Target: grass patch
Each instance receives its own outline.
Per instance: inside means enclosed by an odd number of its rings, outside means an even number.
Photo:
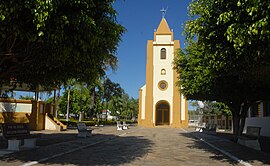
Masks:
[[[97,120],[84,120],[86,121],[81,121],[87,125],[85,126],[95,126],[97,123],[97,125],[116,125],[116,121],[114,120],[103,120],[99,121],[99,124],[98,124]],[[76,127],[78,122],[80,121],[77,120],[72,118],[71,117],[69,121],[66,121],[66,119],[59,119],[59,121],[63,123],[65,125],[69,126]],[[132,120],[126,120],[126,123],[128,124],[132,124],[135,122]],[[120,120],[120,121],[122,124],[124,120]]]

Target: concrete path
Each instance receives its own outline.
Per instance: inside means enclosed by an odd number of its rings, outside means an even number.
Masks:
[[[76,139],[61,143],[42,146],[36,149],[28,150],[6,155],[0,159],[0,165],[86,165],[170,165],[205,165],[209,166],[214,165],[266,165],[270,164],[269,159],[269,154],[265,154],[236,144],[230,141],[206,134],[189,131],[182,129],[160,128],[151,128],[132,127],[129,130],[117,131],[115,126],[96,128],[92,137],[84,139]],[[50,139],[49,134],[46,139]],[[63,133],[62,137],[65,137]]]

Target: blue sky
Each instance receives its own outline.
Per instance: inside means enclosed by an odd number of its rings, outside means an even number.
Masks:
[[[173,29],[174,35],[174,40],[180,40],[180,47],[184,49],[184,36],[182,35],[183,29],[183,25],[188,18],[188,14],[187,7],[191,0],[116,0],[114,7],[118,11],[117,21],[127,29],[126,33],[122,36],[122,40],[119,44],[119,48],[117,52],[117,56],[119,61],[118,65],[118,69],[114,72],[109,71],[107,74],[110,79],[115,82],[120,84],[121,86],[129,96],[134,98],[138,98],[139,92],[139,88],[145,84],[146,71],[145,73],[146,61],[146,48],[147,40],[153,40],[154,33],[154,29],[157,29],[162,17],[160,10],[168,7],[165,17],[170,28]],[[33,93],[27,92],[19,92],[15,95],[19,98],[19,95],[28,95],[33,96]],[[49,97],[46,94],[41,94],[41,98]]]
[[[180,40],[180,47],[184,49],[184,36],[182,35],[183,29],[183,25],[188,18],[188,14],[187,7],[191,0],[117,0],[114,6],[118,13],[117,19],[119,23],[125,27],[128,31],[122,36],[122,41],[119,45],[117,56],[119,60],[118,67],[117,71],[107,73],[110,79],[115,82],[119,83],[121,86],[129,96],[134,98],[138,98],[139,92],[139,88],[145,84],[146,46],[147,40],[153,40],[154,31],[158,26],[161,20],[162,16],[160,11],[162,7],[168,8],[165,18],[171,29],[173,29],[174,35],[174,39]]]

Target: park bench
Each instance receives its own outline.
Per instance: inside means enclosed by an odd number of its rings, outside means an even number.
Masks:
[[[36,140],[39,135],[35,134],[36,135],[31,134],[27,123],[3,123],[2,126],[3,137],[7,140],[8,140],[8,150],[17,151],[21,149],[22,148],[35,148],[36,146]],[[23,146],[22,144],[23,141]]]
[[[126,124],[126,121],[123,121],[123,128],[124,130],[128,129],[128,124]]]
[[[240,134],[242,135],[238,136],[238,142],[237,140],[238,144],[240,144],[257,150],[261,150],[260,143],[259,144],[259,140],[261,128],[262,127],[247,126],[246,133],[244,134]]]
[[[123,124],[122,126],[120,121],[117,121],[117,130],[123,130]]]
[[[216,132],[216,124],[212,123],[210,124],[206,124],[206,131],[209,132]]]
[[[200,123],[199,125],[195,127],[195,131],[203,132],[206,128],[206,123],[204,122],[205,123]]]
[[[85,137],[90,137],[92,134],[92,129],[87,129],[87,127],[85,123],[79,122],[78,124],[77,122],[78,137],[87,138]]]

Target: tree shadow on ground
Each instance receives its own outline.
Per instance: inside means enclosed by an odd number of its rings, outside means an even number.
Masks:
[[[226,140],[227,142],[228,140],[231,145],[232,146],[225,146],[225,147],[221,149],[240,159],[251,164],[256,162],[255,161],[261,162],[261,164],[270,164],[270,162],[269,153],[267,153],[255,150],[238,144],[234,142],[230,139],[232,137],[223,137],[219,135],[215,135],[215,137],[214,138],[209,140],[211,144],[219,148],[219,145],[226,144]],[[215,155],[209,157],[213,159],[221,161],[228,162],[233,165],[239,163],[222,154],[208,145],[202,141],[195,137],[195,135],[201,134],[202,135],[206,133],[191,132],[189,133],[180,133],[181,136],[184,136],[190,138],[194,141],[194,143],[187,146],[188,147],[192,149],[194,148],[203,150],[211,153]]]
[[[61,143],[62,142],[71,141],[77,139],[77,134],[71,133],[57,133],[53,134],[30,134],[33,135],[39,135],[41,136],[37,139],[37,143],[36,143],[38,147],[43,146],[47,146],[53,144]],[[0,149],[6,149],[8,146],[8,142],[2,135],[2,133],[0,133]]]
[[[40,163],[48,165],[56,164],[63,165],[116,165],[132,163],[134,161],[144,156],[150,151],[153,144],[151,141],[142,137],[132,136],[125,136],[123,137],[110,134],[95,134],[91,137],[87,138],[77,138],[77,134],[72,134],[62,135],[56,134],[50,136],[53,142],[53,137],[69,138],[68,143],[66,142],[44,146],[43,145],[38,148],[33,149],[24,151],[17,152],[13,154],[4,156],[0,158],[0,161],[7,163],[27,163],[33,161],[37,161]],[[67,154],[67,152],[69,151],[83,146],[85,147]],[[48,160],[42,161],[43,158],[51,158]],[[62,153],[66,153],[66,154],[60,156],[56,155]],[[68,148],[65,146],[71,146]],[[54,159],[52,156],[56,156]],[[95,142],[100,142],[96,144]]]
[[[234,161],[226,156],[217,151],[210,147],[206,144],[200,140],[195,137],[194,136],[192,133],[180,133],[180,135],[191,139],[193,141],[186,145],[187,148],[194,149],[199,149],[208,153],[212,155],[209,156],[209,158],[213,160],[217,160],[226,163],[230,163],[232,165],[236,165],[237,163],[238,162]]]

